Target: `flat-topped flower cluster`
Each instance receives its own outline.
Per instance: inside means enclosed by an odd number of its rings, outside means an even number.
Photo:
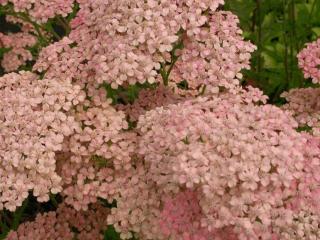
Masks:
[[[320,39],[319,39],[315,41],[307,44],[305,48],[298,54],[299,66],[303,71],[305,79],[306,78],[311,78],[313,83],[319,83],[320,81]]]
[[[21,53],[35,44],[34,26],[25,25],[28,31],[14,34],[0,34],[0,42],[11,50],[1,64],[8,73],[0,78],[0,210],[15,211],[31,193],[40,202],[48,201],[51,194],[60,194],[63,201],[56,212],[39,213],[33,222],[25,222],[15,231],[9,232],[8,239],[99,239],[103,230],[112,224],[122,238],[190,240],[281,240],[320,239],[320,184],[319,91],[315,89],[294,90],[283,95],[289,103],[280,108],[266,103],[267,97],[258,89],[251,87],[243,88],[240,84],[242,77],[241,70],[250,68],[250,55],[257,47],[242,38],[238,18],[230,12],[219,10],[224,0],[100,0],[54,1],[0,0],[1,5],[12,4],[15,12],[27,14],[29,21],[41,24],[57,15],[67,16],[77,4],[79,10],[70,23],[71,31],[69,35],[44,47],[36,58],[32,71],[12,72],[33,58]],[[137,95],[136,101],[115,104],[110,93],[130,88],[130,86],[146,86]],[[320,61],[320,55],[303,50],[300,56],[300,64],[306,72],[306,76],[317,80],[316,71],[310,70],[311,62]],[[296,131],[305,125],[314,129],[311,133]],[[117,204],[110,209],[103,207],[101,200]],[[11,44],[17,39],[19,44]]]

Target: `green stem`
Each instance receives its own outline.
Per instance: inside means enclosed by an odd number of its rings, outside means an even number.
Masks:
[[[74,3],[74,5],[72,13],[70,13],[66,19],[66,20],[69,24],[71,20],[74,19],[78,12],[80,8],[79,3],[75,2],[77,3]]]
[[[297,52],[299,52],[299,45],[296,39],[297,39],[296,30],[296,14],[295,1],[293,0],[291,0],[291,14],[292,22],[293,38],[295,47]]]
[[[49,21],[46,25],[46,30],[52,34],[57,40],[61,40],[62,38],[57,34],[53,28],[51,21],[50,23]]]
[[[39,39],[41,47],[42,46],[47,46],[50,41],[50,39],[48,39],[43,35],[41,31],[44,31],[52,34],[56,39],[60,40],[61,38],[55,31],[52,26],[52,22],[48,22],[48,24],[44,26],[37,23],[31,20],[28,14],[24,12],[15,12],[10,6],[6,6],[1,9],[3,14],[13,16],[31,24],[34,28],[37,34],[38,39]]]
[[[319,0],[314,0],[312,6],[309,16],[309,18],[310,20],[312,16],[316,5],[316,2]]]
[[[5,12],[6,15],[10,15],[16,17],[25,21],[31,24],[34,28],[37,33],[37,36],[42,46],[44,46],[48,45],[49,41],[49,40],[44,37],[40,29],[42,29],[47,30],[40,25],[35,22],[32,21],[26,13],[18,13],[10,11]]]
[[[164,85],[167,86],[168,86],[169,82],[169,77],[172,70],[176,62],[178,61],[179,57],[180,56],[176,56],[176,50],[184,48],[183,47],[183,42],[182,38],[183,32],[182,32],[180,37],[178,41],[173,48],[171,52],[171,61],[169,66],[166,65],[166,63],[162,63],[161,66],[160,73],[162,77]],[[168,67],[168,70],[165,69]]]
[[[169,77],[172,70],[174,66],[178,59],[178,57],[177,56],[173,56],[172,62],[170,63],[168,71],[165,70],[166,66],[165,64],[161,64],[161,68],[160,73],[163,79],[163,82],[165,86],[168,86],[169,81]]]
[[[258,49],[257,54],[257,73],[258,79],[260,78],[260,74],[262,69],[262,61],[261,50],[262,44],[261,46],[262,40],[262,27],[261,10],[261,0],[256,0],[256,6],[257,28],[258,31],[257,36],[257,45]]]
[[[174,66],[178,59],[178,58],[179,57],[175,56],[174,55],[172,63],[170,64],[167,74],[169,78],[169,76]]]
[[[288,60],[288,48],[287,35],[287,31],[286,26],[287,28],[286,12],[286,8],[287,4],[286,0],[283,0],[283,33],[285,50],[284,63],[285,73],[285,77],[286,83],[285,81],[286,86],[288,86],[289,80]]]
[[[294,0],[291,0],[288,7],[289,8],[289,12],[290,30],[290,67],[290,72],[289,83],[293,80],[293,76],[294,60],[295,56],[294,56],[295,34],[295,21],[294,4]]]

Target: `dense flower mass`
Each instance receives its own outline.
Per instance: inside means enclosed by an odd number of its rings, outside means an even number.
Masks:
[[[74,2],[73,0],[17,0],[0,0],[0,5],[5,5],[9,3],[13,4],[15,12],[22,12],[22,13],[26,12],[29,14],[32,19],[40,23],[42,22],[46,22],[48,19],[52,18],[56,15],[58,15],[67,16],[72,10]]]
[[[290,110],[302,129],[308,130],[310,127],[314,135],[320,136],[320,89],[316,88],[303,88],[301,89],[294,89],[281,95],[288,101],[288,104],[284,105],[282,109]]]
[[[139,116],[143,114],[147,111],[151,110],[157,107],[164,106],[183,100],[178,94],[176,94],[170,89],[160,84],[156,89],[143,89],[140,91],[138,96],[132,104],[117,104],[117,109],[124,111],[128,116],[130,121],[135,122],[138,120]]]
[[[39,201],[47,201],[49,198],[48,193],[56,193],[61,191],[61,177],[56,174],[56,167],[55,152],[61,150],[64,138],[71,135],[75,129],[79,127],[72,116],[68,116],[67,112],[76,104],[84,100],[84,95],[79,86],[73,85],[67,81],[61,81],[53,79],[48,79],[38,80],[38,76],[29,72],[20,72],[7,74],[0,78],[0,140],[1,144],[0,149],[0,179],[0,209],[6,208],[12,211],[18,206],[21,206],[22,202],[28,195],[28,191],[33,191],[33,195],[37,197]]]
[[[167,196],[163,200],[163,209],[161,212],[159,225],[161,230],[166,237],[171,236],[170,235],[176,239],[182,238],[187,239],[206,239],[210,238],[210,232],[206,228],[201,226],[200,223],[202,216],[202,211],[199,204],[199,200],[196,192],[188,190],[184,192],[179,192],[176,196],[172,197]]]
[[[36,37],[32,35],[26,31],[23,32],[12,34],[7,35],[0,33],[0,46],[10,50],[4,54],[1,62],[1,66],[3,67],[6,72],[17,71],[20,66],[24,65],[28,61],[32,61],[33,57],[31,53],[27,48],[35,45],[37,41]]]
[[[242,31],[238,27],[238,18],[230,12],[218,11],[213,14],[207,21],[208,27],[206,25],[201,27],[191,36],[185,35],[182,41],[184,45],[183,49],[176,52],[179,58],[172,70],[170,81],[177,83],[183,82],[183,80],[187,81],[189,88],[195,90],[202,85],[222,86],[228,88],[232,88],[238,85],[238,81],[243,77],[240,71],[245,68],[249,68],[249,60],[255,48],[251,43],[244,41],[241,35]]]
[[[105,93],[101,92],[100,97],[98,90],[92,102],[85,103],[86,109],[80,105],[73,115],[75,121],[82,125],[82,128],[78,130],[63,143],[63,148],[58,157],[58,161],[59,171],[63,181],[63,194],[66,198],[66,203],[72,205],[77,209],[86,209],[90,203],[96,202],[98,197],[113,201],[112,194],[113,189],[109,185],[113,180],[118,171],[129,169],[131,168],[131,156],[135,150],[136,135],[134,133],[127,131],[128,125],[123,112],[118,112],[110,105],[110,101],[106,100]]]
[[[78,212],[72,208],[64,204],[61,204],[56,212],[50,212],[37,215],[35,220],[31,222],[26,222],[20,225],[17,231],[11,231],[6,238],[8,240],[25,240],[29,239],[38,240],[54,239],[69,240],[77,239],[86,240],[96,240],[103,239],[102,231],[106,228],[106,219],[108,214],[108,210],[102,206],[97,204],[93,206],[90,211],[83,212],[83,211]],[[73,232],[76,228],[77,233]]]
[[[304,49],[298,54],[299,66],[302,70],[305,78],[311,78],[313,83],[319,83],[320,81],[320,37],[318,40],[311,43],[308,43]]]
[[[258,88],[241,86],[242,70],[250,68],[250,57],[256,47],[242,37],[238,18],[230,12],[221,10],[222,0],[53,0],[0,0],[0,4],[12,11],[6,21],[18,24],[21,31],[17,33],[0,33],[0,44],[5,50],[1,65],[8,74],[0,78],[0,211],[15,211],[31,194],[40,202],[48,202],[52,194],[57,194],[62,203],[50,212],[38,212],[34,220],[28,219],[8,234],[7,240],[39,239],[88,240],[103,239],[101,233],[111,224],[123,239],[160,240],[320,240],[320,143],[319,90],[310,88],[293,90],[282,95],[289,102],[280,108],[266,103],[268,98]],[[314,83],[319,83],[319,41],[308,45],[299,55],[299,63],[307,78],[311,77]],[[15,72],[27,63],[32,71]],[[306,126],[313,129],[311,134],[303,130]],[[60,24],[54,25],[54,16]]]
[[[152,0],[144,1],[131,1],[79,1],[81,8],[77,16],[72,22],[73,29],[70,34],[69,39],[64,39],[50,46],[42,52],[34,69],[38,71],[46,71],[47,78],[58,74],[68,77],[72,77],[76,80],[81,82],[85,79],[94,85],[106,82],[115,88],[126,83],[132,84],[148,82],[152,83],[161,81],[161,76],[168,84],[170,72],[179,77],[170,78],[170,82],[188,81],[191,89],[204,84],[211,84],[217,86],[231,87],[239,83],[234,78],[241,78],[240,69],[249,67],[250,54],[255,48],[251,43],[245,42],[241,36],[241,30],[237,27],[238,19],[229,12],[214,11],[224,1],[156,1]],[[198,74],[193,74],[190,69],[196,66]],[[179,57],[177,65],[172,67]],[[185,48],[180,50],[184,44]]]
[[[138,126],[142,135],[139,146],[139,151],[148,165],[148,171],[160,192],[175,195],[183,189],[189,189],[197,194],[202,216],[194,222],[194,226],[204,227],[210,232],[211,236],[219,235],[221,230],[228,229],[240,239],[271,239],[276,235],[280,239],[293,239],[282,236],[282,229],[290,228],[289,222],[294,220],[293,214],[311,209],[311,213],[319,211],[319,205],[310,200],[306,192],[311,191],[316,195],[319,190],[319,180],[315,169],[319,169],[319,145],[315,144],[310,147],[305,136],[296,132],[297,123],[287,114],[278,108],[269,105],[261,106],[239,103],[232,99],[225,99],[221,96],[217,98],[201,98],[183,103],[153,110],[140,117]],[[177,234],[174,227],[166,227],[164,232],[173,236]],[[181,236],[174,239],[185,239],[182,233],[187,234],[186,230],[181,231]],[[288,205],[296,203],[296,209]],[[305,179],[305,175],[309,174],[310,178]],[[308,209],[301,210],[302,206]]]

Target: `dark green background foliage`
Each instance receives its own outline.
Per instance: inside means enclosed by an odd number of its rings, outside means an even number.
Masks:
[[[222,9],[231,11],[239,17],[241,26],[245,38],[252,41],[259,48],[252,56],[252,69],[244,71],[244,78],[243,85],[252,85],[258,87],[264,91],[270,98],[271,103],[281,104],[283,100],[279,97],[282,92],[292,88],[303,87],[312,85],[310,81],[304,80],[302,73],[298,67],[296,55],[304,47],[305,43],[313,41],[320,37],[320,0],[226,0],[226,4]],[[0,239],[4,239],[7,232],[11,229],[16,229],[21,222],[34,219],[36,214],[46,211],[54,210],[61,200],[59,196],[51,196],[50,202],[43,204],[39,204],[31,195],[15,213],[4,211],[0,212]],[[146,87],[150,88],[154,86],[137,85],[126,88],[120,88],[116,91],[105,85],[109,97],[113,99],[114,103],[131,103],[137,97],[139,90]],[[54,36],[54,40],[59,40],[70,31],[67,23],[72,19],[78,10],[78,6],[76,6],[73,12],[66,18],[56,17],[43,26],[45,30],[52,32]],[[0,32],[6,33],[19,31],[19,27],[5,22],[5,9],[0,6]],[[121,238],[111,225],[105,232],[105,240],[117,240]],[[41,40],[36,47],[31,50],[36,57],[41,47],[47,45]],[[8,49],[1,48],[0,43],[0,61],[2,56]],[[31,69],[33,61],[20,69]],[[4,73],[0,66],[0,76]]]
[[[308,81],[304,81],[302,73],[298,67],[296,55],[304,47],[305,43],[316,40],[320,35],[320,0],[227,0],[224,9],[229,10],[236,14],[239,18],[241,27],[243,29],[245,38],[252,41],[259,49],[253,54],[252,63],[252,69],[249,71],[245,71],[245,81],[262,89],[270,98],[270,102],[277,103],[280,101],[279,96],[281,92],[292,88],[303,87],[310,84]]]

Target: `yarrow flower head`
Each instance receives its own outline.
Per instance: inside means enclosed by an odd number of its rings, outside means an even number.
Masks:
[[[250,56],[255,48],[252,44],[243,40],[238,24],[238,19],[229,12],[217,11],[218,6],[225,2],[220,0],[212,1],[171,1],[166,0],[156,1],[152,0],[109,1],[94,0],[96,1],[79,1],[80,9],[75,19],[71,22],[72,30],[68,39],[64,39],[42,51],[38,60],[33,69],[40,72],[44,71],[47,77],[58,75],[70,77],[82,83],[86,78],[86,82],[96,86],[104,82],[116,88],[120,85],[162,81],[166,84],[176,84],[181,80],[186,80],[193,91],[199,86],[206,84],[231,88],[236,85],[241,77],[240,70],[249,67]],[[173,77],[169,77],[171,72]]]
[[[57,15],[57,19],[67,16],[75,5],[80,8],[70,22],[71,33],[61,39],[41,49],[31,72],[8,73],[0,79],[0,210],[16,210],[31,192],[39,202],[49,201],[49,194],[60,193],[63,202],[55,212],[39,213],[33,222],[25,222],[15,231],[9,232],[8,239],[102,239],[101,230],[112,224],[122,239],[136,238],[150,240],[164,239],[181,240],[311,240],[320,239],[320,148],[318,108],[318,91],[314,89],[293,90],[283,95],[289,103],[280,108],[266,104],[267,98],[260,90],[252,87],[243,88],[240,84],[241,70],[249,68],[251,54],[257,47],[244,39],[238,25],[239,19],[230,12],[219,10],[224,0],[92,0],[62,1],[0,0],[0,4],[9,6],[17,15],[6,20],[20,24],[22,33],[0,34],[0,44],[8,50],[1,63],[6,72],[15,71],[33,58],[29,49],[38,44],[35,36],[42,35],[42,24]],[[315,83],[319,82],[318,70],[318,42],[309,44],[299,55],[299,63],[307,77],[312,77]],[[135,101],[126,101],[121,95],[123,89],[134,95],[141,89]],[[304,125],[313,128],[312,134],[295,131]],[[111,209],[101,208],[101,198],[112,205]],[[113,103],[110,97],[121,98],[121,104]]]
[[[30,0],[0,0],[0,5],[5,5],[10,3],[13,4],[13,7],[16,12],[20,12],[24,13],[26,12],[30,15],[32,19],[39,23],[43,23],[48,21],[48,19],[52,18],[58,15],[65,17],[71,12],[74,4],[74,0],[36,0],[38,1]]]
[[[72,115],[74,119],[81,127],[63,143],[63,148],[57,159],[58,171],[62,178],[63,186],[63,190],[62,194],[65,198],[65,202],[75,207],[77,210],[82,209],[86,210],[89,204],[96,202],[99,197],[113,201],[112,194],[112,183],[118,171],[128,170],[132,167],[131,158],[135,150],[136,134],[128,131],[128,125],[124,113],[115,109],[111,104],[110,99],[106,99],[105,92],[96,90],[91,101],[86,101],[84,105],[80,105],[73,111]]]
[[[313,83],[320,83],[320,37],[319,39],[313,42],[306,44],[306,47],[298,54],[299,66],[302,70],[305,78],[311,78]]]
[[[291,227],[281,219],[284,215],[293,220],[293,214],[303,210],[301,206],[307,206],[314,212],[319,211],[319,204],[314,205],[310,197],[305,193],[309,191],[316,193],[319,186],[315,169],[319,169],[319,145],[310,144],[309,137],[299,133],[295,129],[298,125],[292,117],[278,108],[270,105],[256,106],[251,103],[244,103],[235,98],[221,95],[213,98],[200,98],[169,106],[152,110],[140,117],[138,125],[142,135],[139,145],[139,151],[147,164],[147,172],[155,183],[158,192],[169,193],[174,195],[185,189],[196,193],[200,210],[202,216],[193,224],[206,228],[213,236],[221,234],[220,230],[227,228],[240,239],[271,239],[275,236],[281,237],[281,229]],[[174,228],[163,228],[165,235],[171,229],[172,236],[176,234]],[[296,209],[287,206],[297,201],[301,201]]]
[[[297,121],[301,130],[310,130],[315,135],[320,136],[320,88],[302,88],[300,89],[294,89],[284,93],[281,95],[289,102],[282,107],[283,109],[291,111],[294,117]]]
[[[163,200],[163,209],[161,212],[159,224],[161,229],[165,236],[170,236],[176,239],[210,239],[210,233],[205,227],[201,227],[200,221],[203,216],[198,197],[197,193],[189,190],[183,192],[179,192],[176,196],[172,197],[167,196]]]
[[[164,106],[171,104],[176,103],[182,100],[182,99],[179,95],[174,93],[171,89],[161,85],[154,89],[142,89],[139,93],[137,99],[131,104],[117,104],[116,108],[125,112],[128,116],[130,121],[134,122],[138,121],[140,115],[143,115],[147,111],[151,110],[157,107]]]
[[[1,62],[1,66],[3,67],[6,72],[10,72],[18,70],[20,66],[25,65],[27,61],[32,61],[33,57],[31,53],[27,48],[35,45],[37,41],[35,36],[26,31],[17,33],[13,33],[6,35],[0,32],[0,46],[9,50],[8,52],[4,53],[3,58]]]
[[[230,12],[220,11],[216,11],[211,17],[207,19],[207,25],[202,26],[191,36],[185,35],[182,42],[184,46],[182,50],[177,50],[176,54],[179,58],[173,68],[170,77],[171,83],[177,84],[183,81],[188,82],[188,89],[193,91],[198,94],[197,90],[202,85],[216,86],[228,88],[233,88],[239,84],[239,81],[242,77],[241,70],[250,68],[249,61],[252,53],[256,47],[250,43],[243,40],[242,33],[238,26],[239,21],[237,17]]]
[[[84,100],[84,95],[79,86],[73,85],[69,82],[65,82],[54,79],[48,79],[38,80],[37,75],[29,72],[20,72],[7,74],[0,78],[0,93],[1,97],[0,102],[0,138],[1,142],[0,151],[0,176],[1,180],[0,187],[0,209],[6,208],[12,211],[18,206],[21,206],[22,202],[28,195],[28,191],[33,191],[33,195],[40,201],[47,201],[49,198],[49,192],[56,193],[61,192],[61,179],[56,172],[55,152],[60,151],[65,137],[71,135],[75,129],[79,127],[72,116],[68,116],[67,112],[75,105]]]

